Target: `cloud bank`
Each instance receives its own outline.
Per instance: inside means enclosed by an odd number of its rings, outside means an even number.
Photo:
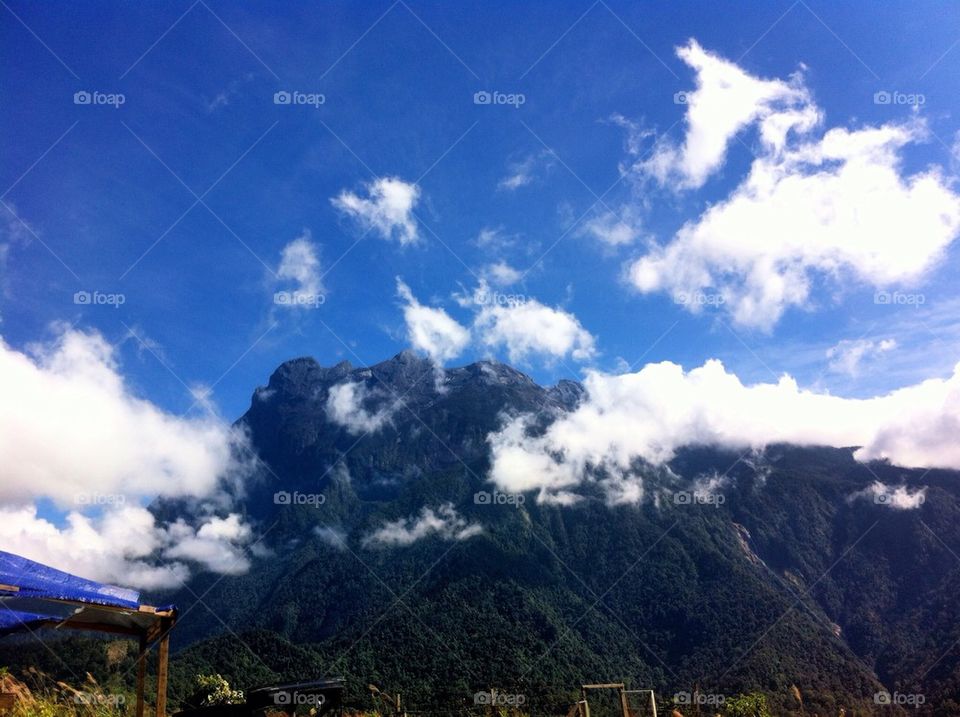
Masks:
[[[33,346],[27,354],[0,342],[0,456],[0,501],[4,505],[0,522],[0,547],[96,579],[111,579],[148,588],[189,573],[188,562],[216,572],[234,568],[237,546],[250,537],[249,528],[241,525],[238,516],[207,515],[198,525],[159,525],[141,505],[157,497],[190,499],[211,509],[227,505],[226,481],[238,486],[250,469],[239,457],[247,450],[246,438],[215,416],[178,417],[139,397],[125,383],[112,346],[98,334],[61,328],[52,344]],[[37,515],[35,504],[44,499],[67,513],[61,527]],[[149,556],[173,559],[157,567]]]
[[[960,468],[960,363],[948,379],[933,379],[871,399],[851,399],[801,389],[793,378],[785,375],[776,383],[744,384],[718,361],[711,360],[689,372],[671,362],[648,364],[638,372],[615,375],[590,372],[585,382],[587,396],[575,411],[560,416],[540,435],[530,435],[530,416],[518,416],[506,420],[501,430],[488,436],[492,454],[491,481],[505,492],[537,491],[539,501],[570,502],[577,499],[576,490],[588,481],[602,485],[610,503],[636,503],[644,497],[643,464],[661,464],[670,460],[682,445],[713,445],[743,450],[780,442],[802,445],[860,446],[854,457],[862,461],[885,459],[903,466]]]

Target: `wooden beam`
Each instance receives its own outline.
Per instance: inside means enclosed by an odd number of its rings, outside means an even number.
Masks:
[[[135,717],[144,717],[145,713],[144,693],[145,685],[146,662],[147,650],[147,641],[145,635],[140,635],[137,663],[136,692],[136,706]]]
[[[166,708],[169,654],[169,632],[166,632],[160,641],[158,651],[157,680],[157,691],[155,717],[166,717]]]
[[[593,689],[624,689],[625,686],[624,683],[599,683],[595,684],[586,684],[582,685],[582,690]]]

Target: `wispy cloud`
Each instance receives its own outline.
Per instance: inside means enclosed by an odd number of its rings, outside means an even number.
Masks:
[[[425,507],[420,511],[419,515],[388,522],[366,537],[363,542],[366,547],[404,547],[431,536],[435,536],[445,540],[464,540],[482,533],[482,526],[470,523],[457,512],[452,503],[444,503],[436,509]]]
[[[416,221],[412,213],[419,200],[421,191],[418,185],[406,182],[396,177],[383,177],[365,185],[366,197],[346,190],[331,200],[333,206],[357,221],[367,230],[372,230],[385,239],[396,239],[402,245],[416,243],[419,238]]]

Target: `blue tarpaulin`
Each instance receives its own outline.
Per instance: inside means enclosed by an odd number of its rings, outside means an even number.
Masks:
[[[144,687],[148,645],[157,644],[157,696],[154,715],[165,717],[169,644],[169,634],[175,623],[177,615],[175,606],[155,607],[141,603],[139,592],[82,578],[5,551],[0,551],[0,636],[43,628],[82,630],[124,634],[139,639],[136,716],[145,716]]]
[[[176,618],[174,606],[154,607],[142,604],[139,591],[106,584],[79,577],[8,552],[0,551],[0,635],[43,627],[68,627],[76,629],[106,629],[133,634],[152,636],[158,635],[160,620]]]
[[[4,551],[0,551],[0,594],[9,594],[18,597],[73,601],[118,607],[138,609],[140,602],[140,595],[137,591],[104,584],[82,578]],[[5,590],[12,587],[17,590]]]

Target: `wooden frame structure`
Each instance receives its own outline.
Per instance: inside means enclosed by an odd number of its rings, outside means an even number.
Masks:
[[[101,632],[132,637],[138,640],[135,717],[145,717],[145,692],[147,655],[153,646],[157,646],[157,669],[155,717],[166,717],[169,652],[169,635],[176,622],[177,612],[175,606],[157,607],[140,603],[138,592],[83,579],[0,550],[0,569],[4,570],[0,584],[0,636],[43,628]]]
[[[588,690],[617,689],[621,707],[622,717],[632,717],[629,706],[628,695],[649,693],[652,717],[657,717],[657,709],[654,691],[649,689],[627,690],[624,683],[598,683],[581,685],[581,698],[575,705],[577,717],[590,717],[590,709],[587,694]]]

